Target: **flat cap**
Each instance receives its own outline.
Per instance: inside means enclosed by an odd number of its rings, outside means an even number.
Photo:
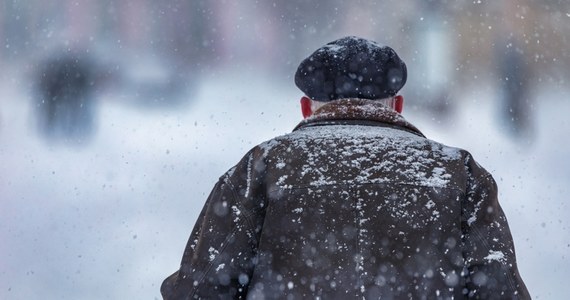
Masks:
[[[348,36],[329,43],[318,49],[300,63],[295,75],[295,85],[311,99],[319,101],[329,101],[346,98],[381,99],[396,95],[399,90],[404,86],[407,78],[407,70],[405,64],[393,49],[387,46],[382,46],[373,41],[353,36]]]

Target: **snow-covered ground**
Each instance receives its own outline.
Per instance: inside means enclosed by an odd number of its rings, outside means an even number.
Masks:
[[[68,146],[41,139],[34,130],[29,95],[20,79],[6,78],[0,86],[0,299],[160,299],[159,287],[163,279],[177,268],[187,239],[204,201],[217,178],[239,160],[244,153],[256,144],[277,135],[289,132],[301,118],[297,103],[301,95],[290,78],[285,82],[273,80],[271,74],[221,70],[203,79],[186,108],[157,110],[134,109],[108,94],[100,98],[97,134],[88,146]],[[570,293],[565,275],[570,269],[570,219],[566,216],[569,206],[565,199],[570,191],[570,146],[566,141],[570,133],[568,92],[560,90],[542,90],[548,101],[537,106],[535,139],[532,143],[516,142],[497,129],[495,98],[491,89],[476,92],[468,92],[451,120],[439,124],[415,110],[404,111],[404,115],[430,138],[469,150],[481,164],[493,173],[498,183],[502,205],[507,215],[515,241],[520,270],[534,299],[565,299]]]

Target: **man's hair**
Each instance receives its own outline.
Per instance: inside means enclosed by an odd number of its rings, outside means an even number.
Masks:
[[[390,96],[392,97],[388,97],[381,99],[369,100],[383,105],[391,109],[391,110],[395,110],[395,105],[396,99],[395,101],[395,96]],[[311,108],[313,112],[317,111],[319,109],[323,106],[328,104],[332,102],[328,101],[323,101],[311,100]]]

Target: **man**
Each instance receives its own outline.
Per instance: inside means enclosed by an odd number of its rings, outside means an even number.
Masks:
[[[254,148],[233,168],[221,177],[210,195],[191,235],[179,270],[165,280],[161,289],[165,299],[219,298],[278,299],[377,299],[457,299],[461,298],[500,299],[530,299],[529,295],[517,269],[512,238],[504,215],[498,203],[496,185],[490,174],[477,164],[468,152],[448,147],[425,138],[420,131],[401,117],[403,98],[397,94],[406,81],[407,72],[405,64],[391,48],[358,37],[347,37],[332,42],[317,50],[300,64],[294,82],[306,95],[300,101],[305,118],[290,134],[273,139]]]

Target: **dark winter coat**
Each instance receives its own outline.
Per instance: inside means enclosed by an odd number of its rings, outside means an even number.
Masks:
[[[484,299],[530,299],[529,295],[517,269],[513,244],[507,221],[497,199],[497,186],[491,175],[473,160],[469,152],[445,146],[427,139],[400,115],[372,101],[352,99],[331,102],[304,121],[290,134],[273,139],[254,148],[233,168],[220,178],[204,206],[186,247],[180,269],[164,281],[161,291],[165,299],[230,299],[234,298],[265,299],[459,299],[470,297]]]

